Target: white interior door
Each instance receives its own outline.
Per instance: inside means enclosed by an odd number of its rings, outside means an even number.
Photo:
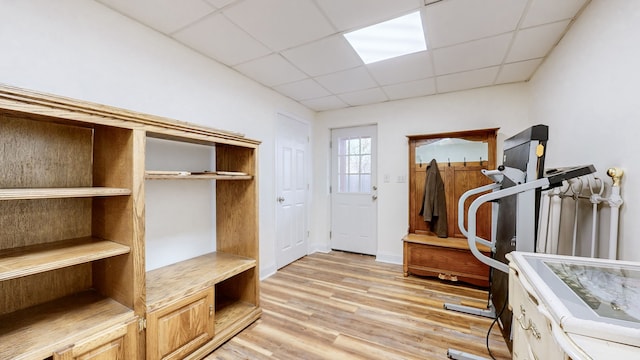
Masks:
[[[306,255],[308,246],[307,241],[308,228],[307,223],[308,183],[308,148],[309,144],[308,125],[283,114],[278,114],[278,129],[276,137],[276,213],[276,233],[277,237],[276,266],[280,268]]]
[[[377,129],[376,125],[358,127],[333,129],[331,147],[332,156],[331,175],[331,249],[374,255],[377,249],[377,225],[376,140]]]

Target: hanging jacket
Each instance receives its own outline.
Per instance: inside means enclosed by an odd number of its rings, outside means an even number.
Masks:
[[[448,234],[447,211],[444,184],[438,168],[436,160],[432,159],[426,170],[426,176],[423,203],[419,215],[423,215],[424,221],[430,223],[430,230],[440,237],[447,238]]]

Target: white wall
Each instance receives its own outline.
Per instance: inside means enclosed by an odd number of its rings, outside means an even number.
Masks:
[[[640,48],[637,43],[640,32],[640,1],[620,0],[593,0],[530,82],[531,92],[530,122],[549,124],[550,136],[547,155],[547,167],[593,164],[598,171],[597,176],[611,183],[605,172],[610,166],[622,167],[625,172],[622,182],[622,196],[625,201],[621,209],[618,257],[622,259],[640,261],[640,224],[637,220],[640,216],[640,173],[635,168],[640,161],[640,139],[638,133],[640,114]]]
[[[314,175],[312,227],[312,242],[317,249],[329,249],[330,206],[329,199],[329,141],[332,128],[370,124],[378,124],[378,243],[377,260],[402,263],[402,237],[406,234],[408,227],[408,182],[398,182],[398,176],[408,177],[408,142],[406,136],[411,135],[500,127],[498,140],[499,146],[498,153],[502,153],[501,145],[503,140],[530,126],[528,115],[528,88],[526,84],[520,83],[446,94],[319,113],[314,126]],[[390,183],[383,182],[385,175],[389,175]]]
[[[289,99],[269,90],[237,73],[186,48],[166,37],[126,18],[93,1],[75,0],[0,0],[0,83],[119,107],[246,134],[247,137],[263,141],[259,151],[260,223],[261,275],[275,271],[275,239],[274,218],[275,185],[273,181],[275,120],[277,111],[286,112],[304,120],[313,120],[314,113]]]
[[[216,247],[215,226],[216,222],[215,195],[215,181],[166,181],[150,180],[145,182],[145,237],[146,267],[147,271],[214,251]],[[199,171],[215,169],[215,149],[208,146],[149,138],[146,142],[145,170]]]

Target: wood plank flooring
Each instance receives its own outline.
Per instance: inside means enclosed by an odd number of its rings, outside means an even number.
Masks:
[[[261,304],[263,308],[263,317],[205,358],[209,360],[262,359],[306,360],[319,359],[447,359],[447,349],[450,348],[489,358],[486,348],[486,335],[492,320],[485,318],[446,310],[442,308],[445,302],[486,307],[486,291],[424,278],[402,276],[402,266],[377,262],[370,256],[339,252],[317,253],[305,257],[280,270],[276,274],[261,282]],[[511,359],[510,354],[496,324],[489,338],[491,352],[495,359]]]

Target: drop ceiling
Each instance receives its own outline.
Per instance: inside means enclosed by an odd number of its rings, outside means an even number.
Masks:
[[[529,80],[544,59],[565,34],[572,22],[590,0],[263,0],[96,0],[101,3],[175,40],[316,111],[322,111]],[[428,50],[365,65],[345,39],[344,33],[417,11],[421,11]]]

